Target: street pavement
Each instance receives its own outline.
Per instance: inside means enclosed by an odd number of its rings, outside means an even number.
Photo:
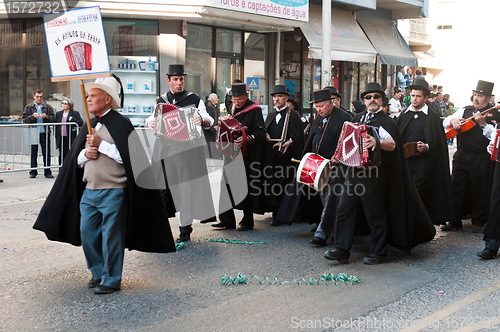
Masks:
[[[30,180],[27,172],[0,174],[4,181],[0,186],[0,331],[272,331],[500,331],[500,293],[499,260],[483,261],[475,254],[483,248],[482,234],[473,233],[469,220],[461,232],[438,232],[434,240],[414,248],[410,256],[390,247],[387,262],[373,267],[362,263],[369,250],[368,237],[355,238],[349,265],[335,267],[322,256],[333,247],[313,248],[308,242],[312,235],[309,224],[270,227],[271,215],[256,215],[256,225],[253,231],[215,230],[208,224],[195,223],[192,238],[201,242],[189,245],[175,253],[157,254],[126,251],[122,287],[119,292],[107,295],[94,295],[86,285],[90,277],[81,248],[61,243],[48,241],[43,233],[31,228],[54,182],[41,176]],[[317,279],[326,274],[344,273],[359,278],[360,283],[299,284],[282,282],[289,280]],[[226,275],[235,278],[239,272],[247,277],[278,279],[282,284],[259,284],[254,278],[249,284],[221,285],[222,276]],[[253,244],[218,243],[202,241],[220,237],[224,239],[265,242]],[[210,176],[213,192],[217,198],[219,173],[214,171]],[[175,238],[178,234],[179,218],[171,218],[170,222]]]

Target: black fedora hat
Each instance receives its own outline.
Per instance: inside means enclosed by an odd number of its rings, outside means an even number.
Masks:
[[[327,86],[326,88],[325,86],[325,89],[329,89],[331,94],[337,96],[335,97],[341,98],[341,96],[338,92],[338,91],[335,87],[331,86]]]
[[[285,85],[275,85],[274,87],[274,91],[269,95],[280,94],[284,94],[289,96],[290,94],[287,89]]]
[[[290,94],[288,100],[289,102],[293,104],[295,110],[299,110],[299,106],[296,100],[296,98],[294,94]]]
[[[383,97],[381,98],[385,98],[385,93],[381,88],[380,84],[375,82],[370,83],[366,84],[365,89],[366,90],[362,93],[361,94],[361,98],[364,98],[365,95],[372,92],[376,92],[380,94]]]
[[[232,84],[231,88],[232,96],[239,96],[246,95],[247,93],[246,88],[246,84],[244,83],[234,83],[236,84]]]
[[[314,100],[313,100],[309,103],[311,104],[323,101],[331,100],[332,98],[331,94],[329,89],[325,88],[325,89],[318,90],[313,92],[313,96]]]
[[[407,87],[407,89],[414,90],[421,90],[425,91],[430,92],[428,83],[425,79],[421,78],[415,78],[413,82],[410,86]]]
[[[184,72],[184,65],[180,64],[170,64],[169,67],[168,73],[166,73],[166,75],[171,76],[183,76],[188,74]]]
[[[493,95],[492,92],[494,85],[494,83],[480,80],[479,79],[476,89],[472,91],[479,94],[481,94],[488,97]]]

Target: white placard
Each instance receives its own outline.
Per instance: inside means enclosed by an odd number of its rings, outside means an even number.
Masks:
[[[100,7],[96,6],[92,7],[79,8],[64,12],[43,14],[45,32],[51,70],[52,81],[65,81],[79,79],[111,76],[111,73]]]

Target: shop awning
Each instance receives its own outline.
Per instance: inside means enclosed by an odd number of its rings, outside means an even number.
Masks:
[[[376,57],[376,52],[372,45],[350,13],[351,12],[332,9],[331,28],[331,59],[339,61],[348,61],[366,63],[375,63]],[[317,59],[321,59],[322,47],[322,17],[321,6],[310,5],[309,22],[300,27],[309,43],[309,58]]]
[[[382,64],[408,66],[417,67],[417,59],[408,45],[397,29],[396,27],[388,25],[358,20],[358,22],[366,35],[377,52],[379,56],[379,59]]]

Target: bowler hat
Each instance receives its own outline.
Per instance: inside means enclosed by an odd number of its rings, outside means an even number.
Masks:
[[[236,84],[232,84],[231,88],[232,96],[239,96],[246,95],[247,93],[246,88],[246,84],[244,83],[234,83]]]
[[[494,85],[494,83],[480,80],[479,79],[476,89],[472,91],[479,94],[481,94],[488,97],[493,95],[492,92]]]
[[[299,106],[296,100],[296,98],[294,94],[290,94],[288,100],[289,102],[293,104],[294,108],[294,109],[298,111],[299,110]]]
[[[290,94],[287,89],[285,85],[276,85],[274,86],[274,90],[270,95],[280,94],[284,94],[288,96],[290,95]]]
[[[325,88],[324,89],[318,90],[313,92],[313,96],[314,100],[311,101],[310,104],[317,103],[323,101],[331,100],[332,98],[331,94],[329,89]]]
[[[425,91],[430,92],[428,83],[425,79],[421,78],[415,78],[413,82],[410,86],[407,87],[407,89],[414,90],[421,90]]]
[[[331,86],[327,86],[326,88],[325,86],[325,89],[329,89],[331,94],[337,96],[335,97],[341,98],[341,96],[338,92],[338,91],[335,87]]]
[[[364,98],[365,95],[372,92],[376,92],[380,94],[383,97],[381,98],[385,98],[385,93],[381,88],[380,84],[375,82],[370,83],[366,84],[365,89],[366,90],[362,93],[361,94],[361,98]]]
[[[170,64],[169,67],[168,73],[166,73],[166,75],[171,76],[183,76],[188,74],[184,72],[184,65],[180,64]]]

